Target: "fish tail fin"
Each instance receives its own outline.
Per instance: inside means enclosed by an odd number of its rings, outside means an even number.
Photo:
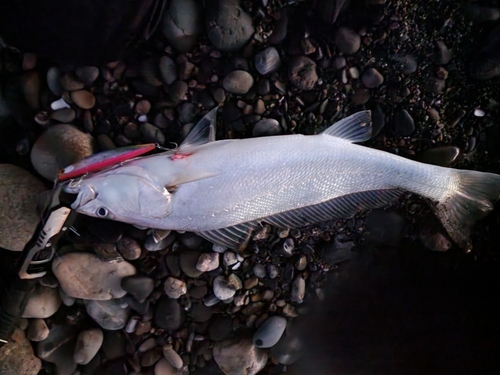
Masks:
[[[472,226],[478,220],[486,216],[494,208],[494,204],[500,197],[500,175],[475,171],[461,170],[455,170],[456,174],[454,174],[456,186],[452,194],[439,202],[436,208],[436,214],[453,241],[459,246],[466,251],[470,251],[472,247],[470,236]]]

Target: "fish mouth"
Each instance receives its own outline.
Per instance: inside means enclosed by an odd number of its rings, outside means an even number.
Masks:
[[[71,206],[72,209],[78,209],[85,205],[91,201],[97,198],[98,194],[91,186],[85,185],[86,186],[79,187],[77,192],[72,189],[68,189],[71,191],[66,190],[65,189],[66,193],[73,194],[77,194],[75,199]]]

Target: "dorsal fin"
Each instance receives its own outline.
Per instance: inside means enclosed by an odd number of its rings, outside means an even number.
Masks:
[[[370,139],[372,131],[371,120],[371,111],[368,110],[364,111],[360,111],[337,122],[322,132],[321,134],[326,135],[333,136],[347,140],[354,143],[366,141]]]
[[[183,141],[179,147],[178,151],[181,152],[186,149],[194,146],[198,146],[204,144],[215,141],[215,129],[217,113],[218,107],[216,107],[210,111],[196,124]]]

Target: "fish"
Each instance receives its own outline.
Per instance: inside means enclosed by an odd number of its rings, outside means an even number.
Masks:
[[[362,211],[392,206],[404,194],[410,192],[427,199],[451,239],[460,247],[467,251],[472,249],[470,235],[473,224],[494,209],[494,204],[500,197],[500,175],[472,170],[461,170],[426,164],[359,144],[370,139],[372,130],[371,111],[360,111],[342,119],[316,135],[291,134],[243,139],[215,140],[216,108],[209,112],[194,128],[176,149],[162,153],[131,159],[116,166],[69,181],[62,189],[67,193],[77,195],[71,207],[83,215],[129,223],[139,227],[194,232],[213,243],[237,250],[246,247],[253,232],[265,223],[281,228],[299,228],[307,225],[334,219],[347,219]]]

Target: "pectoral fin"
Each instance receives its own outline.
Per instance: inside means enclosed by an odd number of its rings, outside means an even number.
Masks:
[[[211,142],[215,142],[215,129],[217,114],[218,106],[210,111],[196,124],[183,141],[179,147],[178,153],[182,154],[184,150]]]
[[[322,132],[321,134],[332,136],[344,139],[354,143],[366,141],[370,139],[372,133],[371,118],[371,111],[360,111],[337,122]]]

